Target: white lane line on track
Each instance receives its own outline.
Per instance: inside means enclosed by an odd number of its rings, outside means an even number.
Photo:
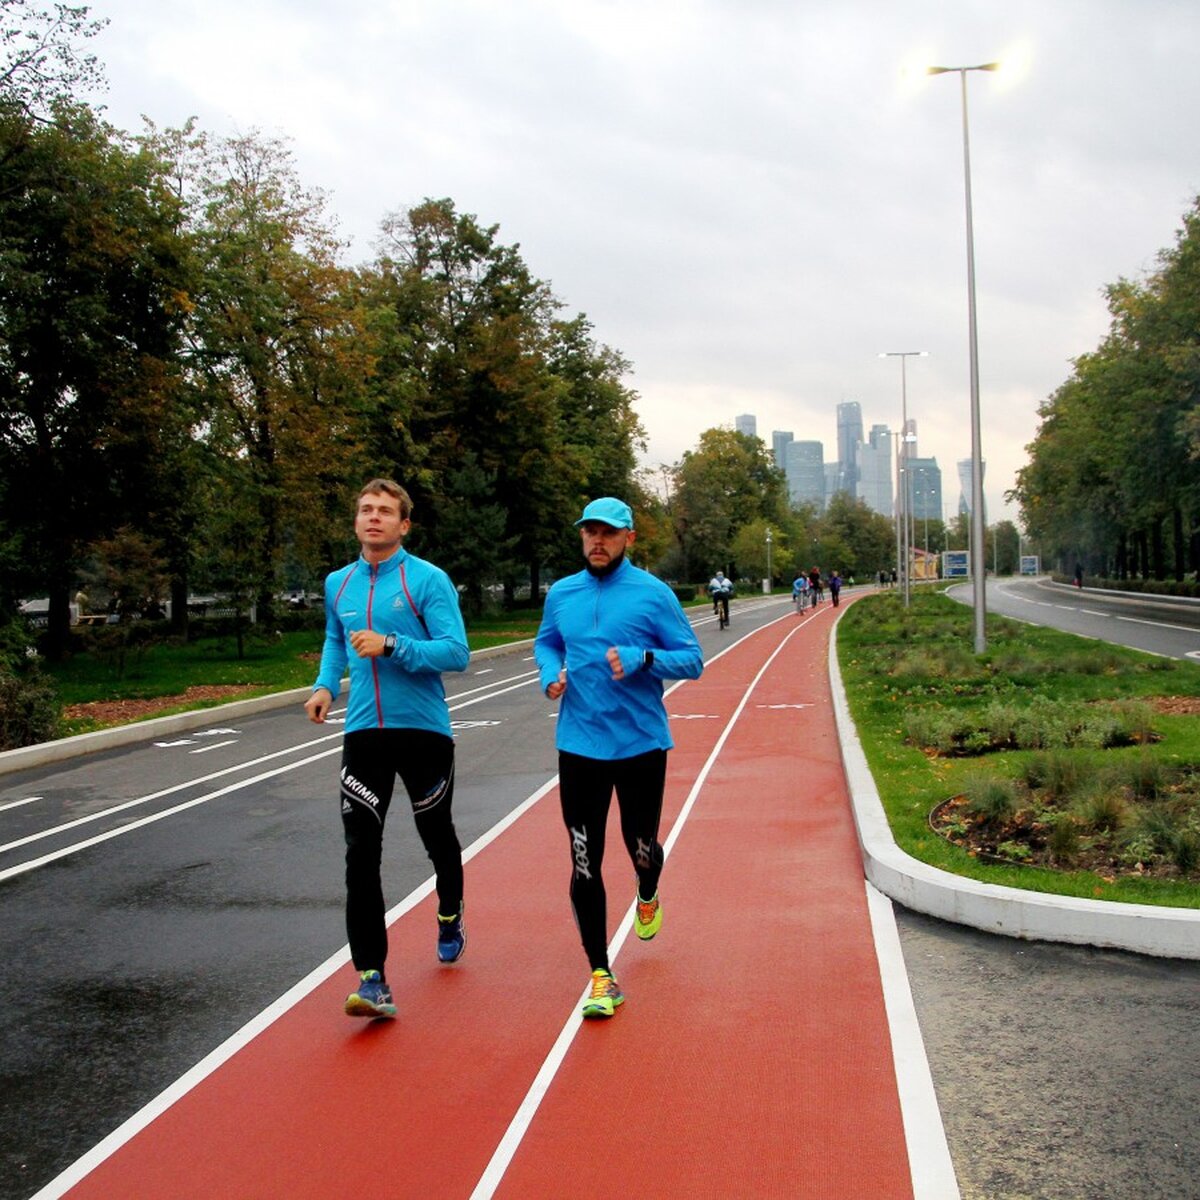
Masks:
[[[470,1200],[490,1200],[500,1183],[582,1024],[581,1006],[589,991],[585,987],[520,1105],[471,1195]],[[750,683],[698,775],[663,846],[666,861],[693,808],[697,797],[756,687],[771,664],[794,634],[805,626],[798,625],[784,636]],[[633,925],[634,907],[632,902],[609,945],[610,961],[615,959]],[[734,643],[714,657],[720,657],[738,643]]]
[[[189,751],[191,755],[203,754],[222,747],[235,744],[240,740],[238,739],[230,739],[225,741],[214,743]]]
[[[335,739],[339,744],[319,753],[238,782],[143,818],[22,864],[0,871],[0,881],[55,861],[73,853],[143,827],[201,804],[340,752],[342,735],[341,731],[298,746],[275,752],[248,763],[238,764],[196,780],[189,781],[25,837],[0,847],[0,853],[16,848],[98,819],[198,785],[239,770]],[[447,707],[452,712],[486,701],[528,685],[533,681],[533,676],[523,681]]]

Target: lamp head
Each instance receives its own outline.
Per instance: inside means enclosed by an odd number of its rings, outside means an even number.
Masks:
[[[1000,61],[965,67],[930,66],[926,68],[926,74],[935,75],[946,73],[961,72],[978,70],[983,71],[994,71],[999,70],[1001,66]]]

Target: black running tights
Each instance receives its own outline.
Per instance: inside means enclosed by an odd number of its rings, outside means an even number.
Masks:
[[[605,845],[606,826],[612,794],[616,790],[622,837],[636,873],[638,891],[645,900],[655,896],[665,856],[658,835],[665,781],[667,751],[659,750],[624,759],[604,761],[560,751],[559,760],[561,806],[571,848],[572,868],[570,896],[581,938],[591,969],[608,968],[606,895],[601,871]]]
[[[453,823],[454,740],[439,733],[416,729],[370,729],[345,734],[340,783],[341,812],[346,846],[346,925],[354,966],[359,971],[384,968],[388,947],[381,870],[383,828],[398,773],[408,795],[419,835],[435,870],[439,914],[458,915],[463,896],[463,874],[461,849]]]

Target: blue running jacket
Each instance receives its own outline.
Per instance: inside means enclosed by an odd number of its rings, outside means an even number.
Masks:
[[[626,560],[608,576],[597,576],[585,570],[556,582],[548,593],[534,650],[543,692],[566,667],[568,684],[561,698],[556,739],[558,750],[603,760],[626,758],[673,745],[662,700],[663,679],[698,679],[704,666],[700,646],[676,596],[666,584]],[[626,677],[615,680],[605,654],[614,646],[619,650]],[[643,667],[645,650],[653,652],[653,665]]]
[[[345,732],[374,728],[414,728],[452,735],[441,672],[465,670],[470,656],[456,590],[445,571],[401,548],[390,558],[374,566],[361,557],[357,561],[328,575],[325,582],[326,636],[315,689],[324,686],[336,700],[342,676],[349,665],[350,687],[345,723]],[[393,655],[361,658],[350,646],[349,633],[363,628],[398,637]]]

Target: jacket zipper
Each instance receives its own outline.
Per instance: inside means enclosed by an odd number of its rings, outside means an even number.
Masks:
[[[371,667],[377,715],[377,727],[384,728],[384,718],[379,678],[378,673],[377,658],[371,657]],[[367,630],[373,630],[372,617],[374,592],[378,574],[378,564],[370,564],[370,579],[367,603],[366,626]]]

